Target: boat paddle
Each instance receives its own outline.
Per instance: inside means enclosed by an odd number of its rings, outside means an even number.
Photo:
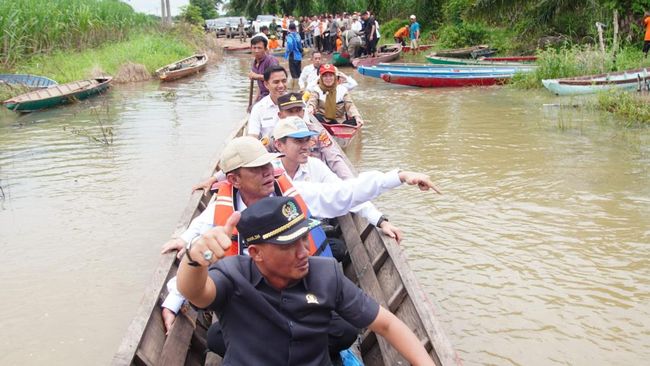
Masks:
[[[253,94],[254,80],[252,79],[250,80],[249,91],[249,101],[247,111],[250,112],[252,105]]]

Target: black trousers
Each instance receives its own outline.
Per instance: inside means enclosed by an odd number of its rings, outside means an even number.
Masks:
[[[332,312],[332,317],[328,331],[328,349],[331,357],[348,348],[355,342],[360,331],[342,318],[334,312]],[[217,322],[210,326],[207,333],[207,341],[208,349],[222,357],[225,355],[226,349],[224,338],[220,324]]]

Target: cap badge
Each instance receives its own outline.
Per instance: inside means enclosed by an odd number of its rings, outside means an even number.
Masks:
[[[289,99],[293,102],[297,100],[298,99],[294,96],[296,95],[291,95]]]
[[[306,300],[308,304],[319,304],[317,297],[313,294],[312,293],[308,293],[306,296]]]
[[[287,221],[290,221],[299,216],[298,210],[294,203],[292,202],[287,202],[282,208],[282,213],[287,219]]]

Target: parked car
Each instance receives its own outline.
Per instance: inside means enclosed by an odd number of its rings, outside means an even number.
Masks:
[[[242,16],[236,16],[234,17],[228,17],[230,26],[231,28],[231,33],[233,38],[237,36],[238,32],[238,28],[240,20],[240,19],[244,22],[244,27],[247,37],[250,37],[253,33],[253,31],[251,21]]]
[[[228,17],[223,17],[221,18],[213,19],[209,19],[204,22],[206,22],[206,26],[208,30],[216,33],[216,37],[219,38],[219,36],[225,36],[226,34],[226,26],[227,26],[229,22]]]
[[[282,23],[282,19],[274,16],[272,15],[258,15],[254,23],[254,27],[255,33],[256,33],[260,32],[260,28],[263,26],[267,26],[268,28],[272,22],[274,18],[276,22],[279,26]]]

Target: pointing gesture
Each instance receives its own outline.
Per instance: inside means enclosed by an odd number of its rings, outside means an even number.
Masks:
[[[442,194],[439,189],[435,186],[428,175],[422,173],[406,171],[400,171],[399,174],[400,180],[404,183],[411,185],[417,185],[421,191],[425,191],[431,189],[437,193]]]

